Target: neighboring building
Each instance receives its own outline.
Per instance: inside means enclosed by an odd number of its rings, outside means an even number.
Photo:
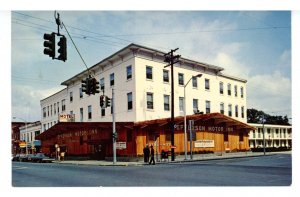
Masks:
[[[40,141],[35,139],[35,137],[39,135],[41,132],[41,122],[39,121],[35,121],[37,122],[29,123],[25,124],[25,125],[20,127],[20,140],[26,142],[27,144],[27,149],[28,153],[30,153],[39,152],[41,144],[41,142]],[[25,147],[22,152],[26,153],[26,147]]]
[[[117,122],[136,122],[170,117],[171,103],[171,74],[170,67],[165,68],[164,55],[165,53],[158,50],[134,44],[131,44],[106,58],[93,66],[89,69],[91,75],[97,79],[104,88],[104,95],[111,97],[113,88],[115,93],[115,113]],[[187,93],[186,98],[187,104],[186,109],[187,115],[202,112],[206,114],[218,112],[242,122],[246,123],[246,100],[247,96],[246,85],[246,80],[226,75],[221,72],[225,69],[220,67],[184,58],[180,58],[178,63],[174,65],[174,104],[175,116],[183,116],[184,104],[184,87],[190,79],[192,79],[186,88]],[[86,70],[61,83],[67,87],[55,94],[41,100],[42,118],[41,116],[42,131],[49,129],[59,121],[59,115],[71,115],[75,116],[75,122],[110,122],[112,119],[112,108],[101,109],[99,104],[102,93],[94,95],[87,95],[81,91],[82,80],[88,76],[89,72]],[[192,78],[192,77],[202,73],[202,78]]]
[[[286,125],[279,125],[261,124],[247,123],[252,126],[256,128],[255,130],[251,130],[249,133],[249,142],[250,148],[264,147],[263,146],[263,132],[264,134],[266,147],[277,147],[275,148],[282,147],[286,147],[291,148],[292,146],[292,126]],[[263,127],[264,129],[265,133],[263,131]]]
[[[23,122],[12,122],[11,125],[12,129],[11,134],[11,151],[13,155],[20,153],[20,149],[19,145],[20,141],[20,131],[19,127],[23,126],[24,125],[26,124]]]

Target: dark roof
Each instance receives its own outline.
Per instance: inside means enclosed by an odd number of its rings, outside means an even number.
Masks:
[[[241,129],[251,130],[255,130],[255,127],[253,127],[247,124],[232,118],[224,115],[220,113],[211,113],[207,114],[198,114],[185,116],[187,120],[194,120],[195,122],[199,121],[206,122],[210,120],[214,120],[216,125],[220,124],[225,123],[230,126],[235,126],[240,128]],[[144,121],[135,123],[135,127],[142,127],[142,128],[155,125],[156,126],[163,126],[167,125],[170,121],[172,119],[168,118],[163,118],[165,119],[159,119]],[[183,124],[184,120],[184,116],[174,117],[174,123],[177,124]]]
[[[61,122],[56,124],[36,137],[37,140],[41,140],[48,139],[63,133],[87,129],[92,129],[105,128],[107,129],[112,128],[112,122]],[[195,122],[199,121],[206,122],[210,120],[214,120],[216,125],[220,124],[225,123],[230,126],[235,126],[241,129],[250,130],[255,130],[255,128],[247,124],[234,119],[230,117],[224,115],[220,113],[212,113],[208,114],[199,114],[186,116],[187,120],[194,120]],[[150,126],[155,126],[159,127],[166,126],[170,122],[170,118],[162,118],[164,119],[159,119],[137,122],[136,123],[130,122],[116,122],[116,129],[117,131],[120,127],[124,127],[129,129],[138,128],[144,128]],[[174,124],[182,124],[184,120],[183,115],[178,117],[174,118]]]
[[[46,139],[51,138],[60,134],[67,132],[69,132],[87,129],[91,129],[108,128],[112,128],[112,122],[60,122],[56,124],[36,137],[37,140],[42,140]],[[116,125],[116,129],[120,128],[121,127],[133,128],[133,122],[117,122]]]

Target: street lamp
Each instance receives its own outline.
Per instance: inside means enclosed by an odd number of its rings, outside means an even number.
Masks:
[[[26,154],[25,152],[26,156],[28,153],[27,140],[27,134],[28,136],[27,129],[27,121],[25,119],[17,117],[13,117],[13,119],[17,119],[17,118],[24,121],[25,123],[25,138],[26,148],[25,146],[26,150]]]
[[[266,120],[265,119],[264,115],[262,115],[261,121],[263,125],[263,129],[262,127],[263,131],[263,148],[264,156],[266,154],[265,151],[265,136],[264,125]]]
[[[189,83],[193,77],[198,77],[199,79],[202,75],[203,74],[199,74],[195,76],[192,76],[189,80],[184,86],[184,142],[185,156],[185,160],[187,160],[187,138],[186,123],[186,87]]]

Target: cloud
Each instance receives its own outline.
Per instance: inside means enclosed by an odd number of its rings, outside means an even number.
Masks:
[[[37,121],[41,119],[40,104],[40,100],[41,100],[61,90],[64,87],[58,87],[47,89],[42,89],[38,90],[31,86],[23,85],[13,85],[12,88],[12,116],[15,116],[23,118],[27,120],[28,121]]]
[[[277,112],[287,114],[291,117],[291,89],[292,91],[291,83],[291,79],[283,76],[278,70],[274,72],[269,74],[257,75],[253,76],[248,79],[247,88],[248,93],[247,94],[248,108],[255,108],[259,110],[262,110],[266,112]]]

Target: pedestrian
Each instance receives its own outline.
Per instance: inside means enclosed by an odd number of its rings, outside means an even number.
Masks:
[[[153,165],[155,165],[154,154],[154,152],[153,145],[151,145],[150,150],[151,159],[150,160],[149,164],[150,166],[153,160]]]
[[[146,162],[148,163],[149,162],[150,150],[148,144],[146,146],[146,151],[145,149],[146,153]]]
[[[146,145],[143,150],[144,158],[144,162],[148,162],[146,160]]]

